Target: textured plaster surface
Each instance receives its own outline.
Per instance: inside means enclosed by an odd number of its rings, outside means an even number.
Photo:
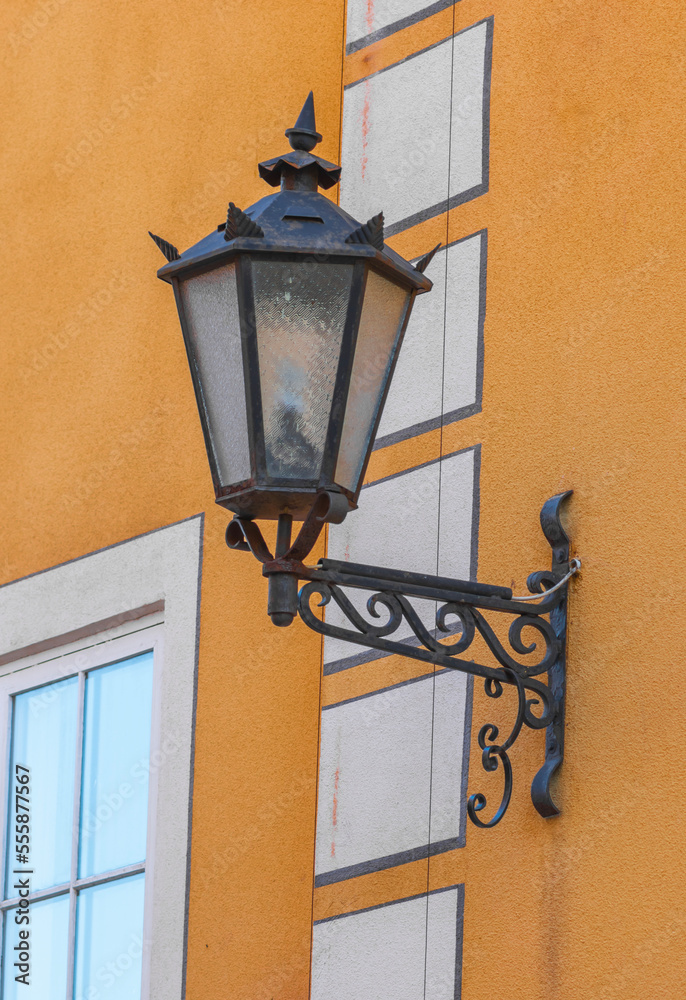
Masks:
[[[574,488],[568,523],[584,568],[571,600],[566,761],[556,789],[564,814],[546,823],[532,811],[527,786],[543,755],[543,737],[529,734],[516,747],[513,803],[503,825],[488,834],[469,828],[465,848],[315,891],[315,918],[388,902],[432,888],[466,883],[462,996],[467,1000],[622,1000],[678,996],[686,979],[683,838],[686,793],[679,777],[679,750],[686,742],[686,693],[680,659],[685,622],[679,595],[686,585],[679,531],[684,506],[684,223],[683,129],[686,73],[682,50],[686,13],[678,0],[589,5],[576,0],[467,0],[343,60],[343,3],[266,2],[259,7],[242,2],[156,6],[141,0],[115,6],[68,0],[53,15],[25,0],[0,10],[4,111],[1,177],[4,199],[0,400],[2,537],[0,574],[4,582],[206,510],[187,973],[188,998],[303,1000],[309,984],[319,711],[320,640],[300,626],[273,630],[265,616],[265,584],[249,556],[227,552],[222,539],[227,515],[212,506],[209,474],[173,302],[153,273],[163,260],[147,236],[148,227],[183,248],[224,219],[229,197],[243,208],[264,193],[254,163],[278,152],[307,91],[315,87],[322,156],[337,160],[342,72],[350,83],[494,14],[489,193],[392,237],[393,246],[409,258],[487,228],[489,245],[483,412],[375,453],[369,475],[376,479],[482,442],[479,578],[524,589],[526,574],[549,563],[536,514],[551,493]],[[511,721],[513,703],[488,699],[475,687],[474,724]],[[472,752],[469,790],[498,796],[500,775],[486,775]],[[384,209],[393,192],[380,190],[368,214]]]

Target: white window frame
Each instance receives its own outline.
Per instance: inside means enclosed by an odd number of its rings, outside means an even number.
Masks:
[[[79,744],[75,765],[80,773],[82,766],[81,750],[84,734],[84,695],[85,675],[94,670],[146,652],[153,652],[153,684],[147,824],[146,859],[141,863],[133,864],[110,872],[84,878],[77,877],[81,788],[77,781],[74,791],[74,826],[72,830],[72,856],[70,882],[31,893],[29,903],[69,894],[70,907],[69,918],[67,982],[67,998],[73,997],[74,986],[76,935],[76,903],[79,890],[113,881],[127,875],[145,873],[145,897],[143,927],[142,982],[150,982],[150,949],[154,871],[155,819],[157,810],[158,772],[155,762],[162,758],[158,693],[163,669],[163,635],[162,614],[141,618],[136,630],[114,639],[106,632],[93,637],[89,644],[77,643],[69,650],[59,649],[52,655],[45,653],[11,663],[9,672],[0,675],[0,745],[4,750],[0,796],[5,805],[9,800],[9,770],[11,750],[13,697],[33,690],[39,698],[41,688],[72,676],[79,678],[79,709],[77,715],[77,725]],[[4,898],[8,838],[12,832],[10,811],[6,806],[3,826],[2,893],[0,910],[10,911],[18,905],[18,899]]]
[[[203,519],[200,515],[98,551],[0,587],[0,748],[4,749],[2,773],[2,827],[6,822],[9,715],[9,695],[50,682],[57,661],[69,656],[91,669],[89,658],[110,663],[138,650],[153,648],[146,632],[154,629],[155,655],[151,757],[154,764],[155,752],[165,758],[151,775],[146,866],[142,1000],[184,1000],[185,980],[193,752]]]

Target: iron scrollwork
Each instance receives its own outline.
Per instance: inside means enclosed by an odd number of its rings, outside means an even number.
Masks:
[[[570,490],[548,500],[541,512],[541,526],[553,552],[551,569],[530,574],[527,583],[531,598],[515,598],[509,588],[423,575],[325,559],[313,567],[304,565],[303,535],[317,539],[325,503],[319,502],[317,525],[305,526],[298,541],[290,547],[290,533],[277,544],[277,556],[273,559],[254,524],[235,518],[226,534],[232,548],[250,548],[263,563],[263,573],[270,578],[284,574],[306,581],[297,598],[297,610],[304,623],[317,633],[419,660],[440,668],[457,670],[482,678],[489,698],[499,698],[507,686],[517,693],[517,715],[508,736],[501,741],[498,727],[490,722],[482,726],[478,734],[482,765],[487,774],[503,770],[504,784],[501,802],[490,820],[480,817],[488,802],[481,791],[470,795],[466,809],[473,824],[488,829],[500,822],[510,803],[513,781],[509,752],[523,728],[546,730],[546,760],[531,783],[532,804],[544,818],[560,813],[550,794],[551,779],[562,763],[564,747],[565,659],[568,584],[579,563],[570,561],[570,544],[559,517],[562,502],[572,494]],[[436,601],[435,629],[428,628],[410,598]],[[483,663],[464,658],[479,636],[495,663]],[[486,615],[512,616],[505,643]],[[367,619],[344,590],[373,591],[366,601]],[[336,607],[345,624],[337,624],[318,615],[312,607]],[[525,641],[525,629],[534,629],[535,641]]]

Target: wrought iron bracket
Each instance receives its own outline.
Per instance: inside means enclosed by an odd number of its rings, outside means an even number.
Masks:
[[[487,696],[498,699],[506,688],[514,688],[517,696],[516,719],[505,740],[494,723],[483,724],[478,734],[483,769],[491,774],[503,766],[504,786],[501,802],[488,821],[479,816],[488,804],[483,792],[472,793],[466,805],[472,823],[486,829],[499,823],[509,806],[513,782],[509,752],[523,728],[546,730],[545,761],[530,785],[533,804],[543,818],[560,814],[551,794],[551,780],[563,762],[564,745],[566,630],[569,581],[581,564],[570,558],[570,542],[560,520],[560,506],[571,494],[571,490],[548,499],[540,513],[542,532],[552,548],[552,569],[532,573],[526,581],[531,597],[517,599],[509,588],[325,559],[310,567],[302,562],[315,544],[326,520],[339,520],[336,496],[320,494],[295,541],[291,544],[291,517],[283,514],[279,520],[275,555],[270,551],[256,523],[236,516],[227,527],[227,544],[234,549],[250,550],[263,565],[263,574],[269,578],[269,613],[276,625],[289,625],[297,612],[307,626],[318,633],[425,662],[439,668],[457,670],[483,679]],[[488,664],[464,657],[478,636],[493,658]],[[435,602],[435,629],[427,626],[415,600]],[[367,620],[344,590],[373,592],[366,602]],[[339,610],[327,622],[312,608],[314,597],[318,608],[328,605]],[[534,629],[535,641],[524,639],[525,629]],[[508,624],[506,641],[501,637],[503,617]],[[306,581],[298,593],[298,581]]]

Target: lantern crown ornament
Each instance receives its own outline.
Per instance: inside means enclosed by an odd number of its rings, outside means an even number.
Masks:
[[[259,164],[259,176],[277,190],[244,210],[230,203],[226,222],[183,253],[165,240],[150,234],[168,261],[157,274],[174,288],[218,502],[242,517],[276,519],[283,513],[304,521],[321,493],[328,495],[327,520],[340,520],[355,507],[376,431],[415,295],[430,290],[433,284],[422,272],[385,244],[381,212],[362,224],[318,191],[336,185],[342,169],[312,153],[322,138],[315,125],[314,100],[311,92],[294,126],[286,130],[291,150]]]

